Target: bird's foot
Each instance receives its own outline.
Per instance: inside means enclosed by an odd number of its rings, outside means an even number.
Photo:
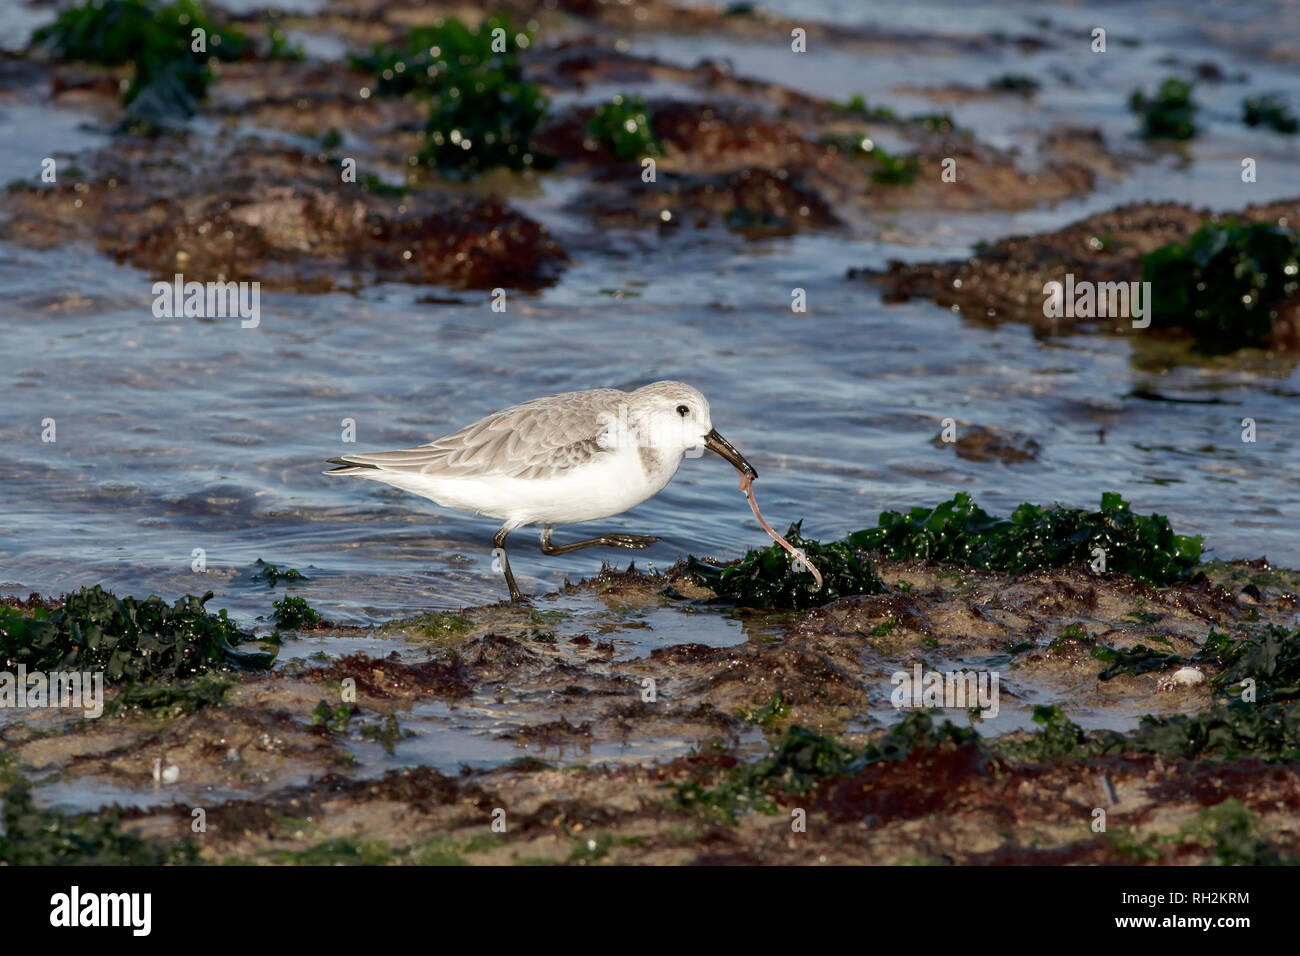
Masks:
[[[608,546],[634,550],[644,549],[661,540],[658,536],[613,533],[604,535],[603,543]]]

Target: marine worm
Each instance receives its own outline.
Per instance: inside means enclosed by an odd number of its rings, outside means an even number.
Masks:
[[[795,548],[773,530],[760,513],[752,488],[753,478],[741,473],[739,489],[746,495],[753,512],[760,525],[781,547],[791,554],[796,563],[812,574],[816,582],[814,590],[820,590],[824,584],[820,573],[807,557],[803,550]]]

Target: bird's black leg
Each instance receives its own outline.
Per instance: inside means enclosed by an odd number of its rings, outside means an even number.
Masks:
[[[591,546],[604,546],[635,550],[643,549],[662,539],[655,536],[613,533],[564,545],[554,545],[551,540],[553,526],[544,526],[541,538],[541,551],[548,555],[560,555]]]
[[[493,541],[495,554],[499,556],[509,590],[510,600],[517,603],[526,603],[528,599],[520,592],[517,586],[509,564],[505,549],[505,541],[509,532],[508,528],[503,527],[494,536]]]

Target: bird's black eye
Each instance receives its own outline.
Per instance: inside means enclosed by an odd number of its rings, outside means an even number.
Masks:
[[[680,405],[675,409],[679,415],[684,418],[690,416],[690,408],[685,405]]]

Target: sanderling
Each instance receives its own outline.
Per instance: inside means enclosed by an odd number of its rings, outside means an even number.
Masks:
[[[585,522],[617,515],[654,496],[667,485],[688,453],[700,454],[707,447],[738,468],[744,487],[757,476],[749,462],[712,427],[708,402],[698,390],[681,382],[660,381],[629,392],[609,388],[572,392],[532,400],[497,412],[450,435],[413,449],[341,456],[328,461],[339,466],[323,473],[374,479],[427,498],[443,506],[485,515],[504,521],[492,541],[513,601],[525,600],[515,583],[504,548],[508,533],[525,525],[541,525],[541,551],[553,556],[595,545],[642,550],[660,539],[654,536],[613,533],[558,546],[550,540],[555,525]]]

